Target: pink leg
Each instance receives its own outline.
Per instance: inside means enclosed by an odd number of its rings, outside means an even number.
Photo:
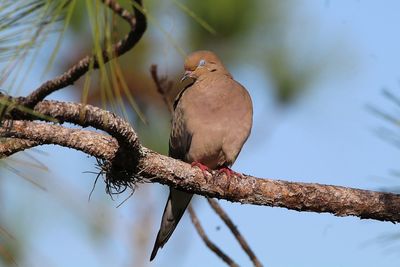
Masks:
[[[220,167],[218,170],[218,172],[219,174],[224,173],[229,177],[233,175],[238,176],[240,176],[240,174],[234,171],[228,167]]]
[[[210,172],[210,169],[206,166],[203,164],[199,162],[195,161],[196,162],[192,162],[191,165],[192,167],[196,167],[195,166],[199,168],[200,168],[200,169],[203,173],[204,175],[206,171],[207,172]]]

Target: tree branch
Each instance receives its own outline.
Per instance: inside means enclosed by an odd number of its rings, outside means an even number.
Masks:
[[[274,207],[282,207],[298,211],[308,211],[322,213],[330,213],[336,216],[356,216],[362,219],[373,219],[383,221],[400,222],[400,195],[380,192],[313,183],[303,183],[259,178],[248,175],[233,175],[228,179],[227,175],[214,172],[208,176],[204,176],[202,172],[196,168],[192,168],[189,164],[160,155],[150,150],[143,148],[143,154],[138,167],[142,171],[141,176],[152,182],[157,182],[168,185],[183,191],[210,197],[214,197],[244,204],[262,205]]]
[[[0,159],[10,156],[15,153],[40,145],[40,143],[38,142],[33,141],[24,139],[14,138],[0,138]],[[1,132],[2,128],[0,128]]]
[[[74,83],[76,81],[88,71],[92,64],[94,69],[99,67],[98,60],[95,55],[90,56],[86,56],[64,73],[51,80],[47,81],[29,95],[25,100],[23,104],[26,107],[32,108],[40,101],[50,94],[56,91]],[[127,21],[131,27],[131,31],[121,40],[112,46],[112,53],[108,53],[105,49],[102,53],[104,64],[110,60],[123,54],[132,48],[140,40],[146,29],[147,25],[146,17],[137,9],[134,3],[133,6],[135,16],[134,17],[127,11],[123,9],[113,0],[103,0],[103,2],[117,14]],[[142,4],[142,0],[135,0],[135,3],[141,6]]]
[[[114,138],[101,134],[90,131],[87,131],[79,129],[71,129],[58,125],[53,125],[45,123],[41,123],[26,121],[13,121],[12,126],[7,129],[5,128],[0,128],[0,136],[5,137],[20,138],[11,140],[13,141],[17,140],[23,144],[26,142],[30,147],[37,145],[50,144],[54,144],[78,150],[95,157],[102,159],[112,160],[114,157],[118,148],[118,143]],[[0,143],[0,151],[5,150]]]
[[[107,6],[115,13],[121,17],[123,19],[128,22],[128,23],[131,27],[132,30],[134,30],[136,26],[136,20],[135,16],[137,16],[137,10],[136,10],[134,5],[133,4],[135,15],[134,17],[129,11],[128,11],[121,7],[118,2],[116,2],[113,0],[102,0],[103,3]],[[135,1],[140,5],[141,5],[141,1]]]
[[[157,91],[163,99],[164,102],[168,109],[171,115],[174,111],[173,104],[168,98],[167,94],[171,91],[173,84],[173,82],[168,80],[166,76],[160,77],[159,77],[158,73],[158,69],[157,65],[153,64],[150,68],[150,72],[153,80],[154,80],[157,90]]]
[[[191,220],[196,230],[208,248],[212,251],[219,257],[227,264],[232,267],[238,267],[239,265],[237,264],[217,246],[208,238],[197,217],[191,205],[189,205],[188,209]]]
[[[117,139],[118,143],[122,144],[126,144],[131,153],[136,154],[139,150],[140,143],[137,135],[128,122],[117,116],[113,113],[93,106],[78,103],[55,101],[41,101],[34,107],[33,111],[42,115],[56,119],[59,123],[68,122],[84,127],[90,126],[106,132]]]
[[[183,191],[210,197],[214,197],[244,204],[262,205],[274,207],[283,207],[298,211],[306,211],[322,213],[330,213],[337,216],[356,216],[363,219],[373,219],[383,221],[400,222],[400,195],[396,194],[349,188],[338,186],[309,183],[299,183],[255,177],[248,175],[232,175],[229,180],[224,173],[220,174],[214,172],[209,175],[204,175],[202,171],[192,167],[188,164],[159,154],[141,146],[135,137],[136,142],[129,142],[137,145],[129,146],[126,142],[124,150],[136,154],[135,161],[125,162],[119,167],[132,168],[136,180],[140,177],[141,181],[156,182],[168,185]],[[59,120],[66,119],[56,114],[64,112],[61,107],[72,110],[84,108],[84,126],[89,126],[93,122],[97,126],[115,133],[121,138],[125,136],[136,136],[133,129],[126,124],[121,124],[120,119],[111,113],[87,105],[83,107],[79,104],[65,103],[53,101],[44,101],[34,109],[50,115],[55,114]],[[66,112],[70,120],[79,122],[80,112]],[[100,157],[105,155],[94,153],[93,156]],[[124,130],[117,129],[121,125]]]
[[[217,201],[213,199],[207,198],[208,201],[210,205],[213,209],[220,217],[228,227],[230,229],[234,236],[237,240],[242,248],[246,253],[249,257],[253,263],[255,267],[261,267],[263,266],[261,262],[258,259],[244,238],[239,231],[236,226],[226,213],[218,203]]]

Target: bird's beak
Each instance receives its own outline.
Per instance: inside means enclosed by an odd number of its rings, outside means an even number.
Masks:
[[[185,72],[181,80],[181,82],[183,82],[189,78],[191,78],[192,71],[185,71]]]

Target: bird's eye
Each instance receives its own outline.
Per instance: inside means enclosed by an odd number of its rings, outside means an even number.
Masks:
[[[201,67],[199,66],[204,66],[206,62],[203,58],[201,61],[200,59],[198,66]]]

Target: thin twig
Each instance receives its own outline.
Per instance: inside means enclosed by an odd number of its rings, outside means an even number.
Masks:
[[[210,205],[213,209],[215,211],[228,227],[241,246],[242,248],[247,254],[253,263],[255,267],[261,267],[263,266],[261,262],[258,259],[244,238],[241,234],[236,226],[219,204],[216,200],[208,198],[207,199]]]
[[[74,83],[76,81],[88,71],[92,64],[94,69],[99,67],[98,60],[94,54],[90,56],[86,56],[64,73],[51,80],[47,81],[29,95],[25,100],[23,104],[27,107],[32,108],[40,101],[50,94],[56,91]],[[114,0],[103,0],[105,4],[117,14],[119,15],[129,23],[131,27],[131,31],[121,40],[112,46],[112,53],[110,53],[104,49],[102,55],[104,63],[108,62],[110,60],[123,54],[136,45],[136,44],[141,38],[146,29],[147,24],[145,15],[138,10],[133,4],[135,16],[130,15],[129,12],[120,7]],[[141,5],[142,0],[135,0],[136,4]]]
[[[203,229],[191,205],[188,208],[191,220],[197,232],[204,242],[209,249],[211,250],[226,263],[230,266],[234,267],[238,267],[239,265],[235,263],[232,259],[221,250],[208,238]]]
[[[136,21],[135,16],[134,16],[128,11],[119,5],[119,3],[113,0],[102,0],[105,5],[107,6],[115,13],[125,20],[130,24],[131,28],[134,28],[136,23]]]
[[[5,246],[1,244],[0,245],[0,254],[4,259],[6,262],[8,261],[13,264],[13,265],[17,267],[19,266],[16,261],[11,251]]]
[[[172,81],[168,80],[167,76],[158,77],[158,69],[157,65],[153,64],[152,66],[151,64],[150,72],[152,77],[154,81],[158,92],[162,97],[171,114],[174,112],[172,102],[169,100],[168,95],[172,89],[173,83]]]

